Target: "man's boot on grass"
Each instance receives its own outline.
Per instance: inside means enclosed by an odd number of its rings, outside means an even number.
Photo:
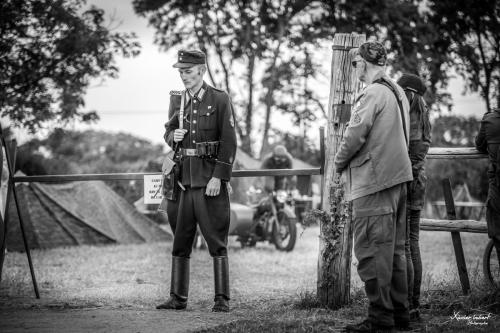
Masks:
[[[228,256],[218,256],[213,258],[214,271],[215,291],[214,305],[212,309],[213,312],[229,312],[229,294],[229,277]]]
[[[170,291],[170,298],[166,302],[161,304],[156,307],[158,309],[164,309],[181,310],[186,308],[187,304],[188,293],[189,287],[189,258],[173,256],[172,259],[171,284]]]

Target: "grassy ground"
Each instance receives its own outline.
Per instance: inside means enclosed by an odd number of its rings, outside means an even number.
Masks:
[[[7,253],[0,291],[0,310],[64,310],[90,309],[147,311],[166,299],[169,289],[171,243],[123,245],[101,247],[85,246],[32,252],[34,264],[42,299],[33,299],[33,292],[25,253]],[[253,332],[257,331],[290,332],[338,331],[346,324],[363,318],[366,310],[366,300],[353,261],[352,301],[350,305],[336,312],[322,308],[317,304],[315,296],[319,229],[311,226],[298,240],[296,248],[292,253],[277,252],[270,244],[259,244],[254,248],[241,249],[233,238],[230,243],[231,306],[233,310],[230,315],[214,319],[216,327],[200,328],[202,332]],[[480,266],[482,254],[487,241],[486,235],[463,234],[462,238],[473,291],[470,296],[462,296],[455,264],[451,239],[449,233],[431,232],[421,232],[421,243],[424,271],[422,299],[425,322],[417,327],[420,331],[453,332],[470,331],[499,332],[500,297],[484,286]],[[209,313],[213,298],[212,261],[206,250],[195,250],[192,254],[190,296],[188,310],[197,313]],[[490,313],[491,317],[483,321],[488,325],[473,325],[453,314],[476,315]]]

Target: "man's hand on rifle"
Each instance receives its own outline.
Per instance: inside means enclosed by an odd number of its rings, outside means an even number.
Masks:
[[[184,137],[187,132],[187,130],[185,129],[176,129],[174,132],[174,136],[173,138],[174,142],[178,142],[182,141]]]

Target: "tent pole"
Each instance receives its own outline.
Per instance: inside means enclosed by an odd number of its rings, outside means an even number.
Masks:
[[[40,297],[35,275],[33,266],[29,247],[25,232],[24,225],[20,209],[16,190],[15,185],[13,180],[15,168],[14,169],[15,157],[15,152],[16,146],[14,140],[12,147],[8,147],[5,139],[3,135],[3,130],[0,125],[0,134],[2,145],[5,149],[5,155],[8,168],[9,172],[9,181],[8,179],[9,188],[13,195],[16,208],[19,219],[22,236],[25,249],[29,265],[31,276],[36,297],[39,299]],[[6,206],[5,223],[5,227],[8,222],[8,206]],[[12,151],[14,160],[12,159],[10,154],[11,152],[9,148],[13,148]],[[6,233],[4,234],[5,241],[2,247],[6,246]],[[4,252],[2,252],[2,259],[1,264],[3,267],[3,260]],[[7,203],[9,203],[9,196],[8,194],[7,199]],[[0,271],[1,273],[1,266]]]

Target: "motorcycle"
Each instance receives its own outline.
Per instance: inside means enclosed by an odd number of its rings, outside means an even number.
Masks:
[[[229,234],[236,236],[242,247],[254,247],[258,241],[267,241],[275,245],[276,249],[283,251],[292,251],[295,245],[297,236],[297,218],[294,211],[292,198],[286,191],[280,190],[275,192],[272,192],[265,196],[256,204],[249,206],[233,203],[231,205],[231,218]]]

